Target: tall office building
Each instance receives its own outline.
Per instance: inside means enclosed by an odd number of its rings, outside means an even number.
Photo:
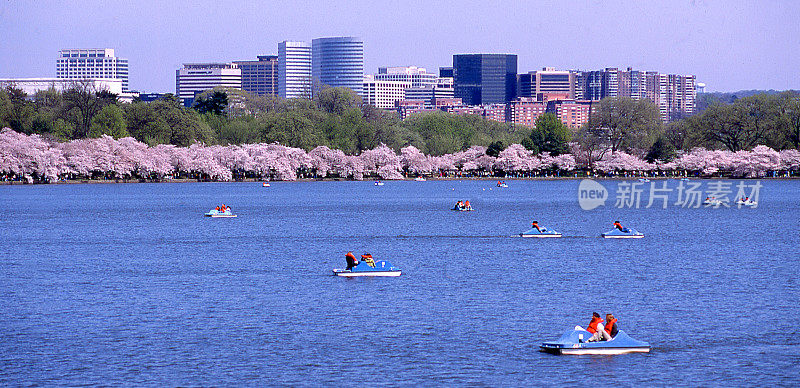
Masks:
[[[453,78],[453,67],[451,66],[449,67],[440,67],[439,70],[439,77],[448,78]]]
[[[278,95],[283,98],[311,98],[312,76],[312,57],[311,46],[308,42],[290,41],[285,41],[278,44]]]
[[[374,76],[370,75],[365,75],[363,82],[363,102],[382,109],[395,109],[395,102],[405,100],[406,98],[406,90],[412,87],[412,83],[409,81],[383,80],[378,79]]]
[[[501,103],[506,103],[516,98],[517,56],[513,54],[458,54],[453,56],[454,98],[461,98],[466,105],[481,105]]]
[[[524,74],[519,74],[519,84],[518,97],[536,97],[540,94],[555,94],[562,95],[566,94],[570,99],[574,99],[576,95],[576,87],[577,85],[575,72],[569,71],[561,71],[551,67],[546,67],[539,71],[534,71]]]
[[[194,101],[196,94],[215,87],[228,87],[241,89],[242,85],[241,71],[235,63],[187,63],[180,69],[176,70],[176,95],[184,105],[190,106]]]
[[[319,82],[319,86],[346,87],[361,95],[362,93],[364,71],[364,56],[363,41],[355,37],[329,37],[313,39],[312,44],[312,77],[314,82]]]
[[[427,86],[436,86],[439,77],[436,74],[430,73],[424,68],[413,66],[409,66],[407,67],[382,67],[378,68],[378,72],[374,77],[375,80],[395,81],[410,82],[412,88],[419,88]]]
[[[70,49],[60,50],[58,58],[56,62],[56,78],[67,79],[122,79],[122,92],[125,93],[129,91],[128,77],[128,60],[123,58],[116,57],[114,49],[104,48],[106,49]]]
[[[242,89],[249,93],[257,95],[278,95],[278,57],[274,55],[268,55],[266,56],[257,56],[257,61],[237,61],[233,62],[241,71],[241,77]]]

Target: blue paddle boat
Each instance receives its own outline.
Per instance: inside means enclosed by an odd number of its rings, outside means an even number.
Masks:
[[[611,231],[602,234],[602,238],[607,238],[621,239],[625,238],[643,238],[644,234],[635,230],[631,228],[624,228],[620,230],[616,228]]]
[[[224,212],[214,209],[213,209],[206,213],[205,214],[206,217],[219,218],[234,218],[238,216],[234,214],[228,209]]]
[[[450,210],[457,211],[463,211],[461,212],[468,211],[473,211],[472,205],[468,204],[468,201],[464,202],[460,201],[459,202],[455,204],[453,208]]]
[[[532,228],[527,231],[520,234],[521,237],[530,238],[558,238],[563,237],[561,233],[554,230],[550,230],[541,226],[539,230]]]
[[[395,267],[388,261],[377,261],[374,268],[362,260],[356,266],[349,270],[345,269],[334,269],[332,273],[336,276],[347,277],[359,277],[363,276],[380,277],[395,277],[401,275],[401,270]]]
[[[610,341],[585,342],[593,335],[579,326],[576,326],[575,328],[564,333],[558,340],[550,342],[545,342],[540,345],[540,351],[554,354],[565,355],[615,355],[629,353],[648,353],[651,349],[649,343],[636,340],[629,336],[622,330],[618,331],[617,335]]]

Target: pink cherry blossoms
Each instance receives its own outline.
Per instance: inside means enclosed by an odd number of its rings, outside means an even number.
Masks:
[[[438,156],[427,156],[414,146],[403,147],[398,153],[383,144],[358,155],[347,155],[341,151],[322,146],[307,152],[302,149],[266,143],[221,146],[196,143],[188,147],[161,145],[151,147],[130,137],[117,139],[107,136],[61,143],[48,141],[38,135],[25,135],[6,128],[0,131],[0,176],[5,180],[23,179],[28,182],[50,182],[62,179],[143,179],[158,180],[179,177],[225,181],[244,178],[287,180],[333,177],[359,180],[369,177],[384,179],[402,179],[409,175],[444,175],[452,173],[529,176],[537,174],[546,175],[586,168],[586,160],[578,160],[571,154],[552,156],[546,153],[534,154],[519,144],[513,144],[494,157],[486,155],[486,147],[474,146],[464,151]],[[733,152],[698,148],[680,154],[670,163],[648,163],[638,156],[621,152],[607,153],[593,164],[593,171],[606,175],[652,173],[657,171],[675,174],[692,174],[700,176],[723,175],[738,177],[762,177],[770,174],[800,171],[800,150],[777,151],[762,145],[750,151]]]

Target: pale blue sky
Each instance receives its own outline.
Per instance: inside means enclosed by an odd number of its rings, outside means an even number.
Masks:
[[[551,65],[561,69],[594,69],[631,66],[637,69],[695,75],[713,91],[731,91],[743,89],[800,89],[800,1],[715,1],[707,0],[641,1],[446,1],[341,1],[180,1],[56,1],[0,0],[0,77],[53,77],[57,52],[61,48],[111,48],[130,61],[130,86],[139,91],[175,92],[175,70],[186,62],[254,59],[256,55],[277,53],[277,43],[283,40],[306,40],[324,36],[360,36],[365,42],[365,71],[372,74],[378,66],[420,65],[432,69],[450,65],[454,53],[517,53],[520,73]]]

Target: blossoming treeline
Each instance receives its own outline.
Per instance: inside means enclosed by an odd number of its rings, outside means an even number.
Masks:
[[[298,148],[265,143],[222,146],[206,146],[200,143],[185,147],[162,145],[151,147],[130,137],[117,140],[109,136],[60,143],[47,141],[38,135],[25,135],[7,128],[0,131],[0,168],[5,180],[24,179],[29,182],[49,182],[64,179],[141,179],[158,180],[182,176],[194,178],[226,181],[248,177],[261,179],[296,180],[299,174],[304,177],[335,177],[360,180],[369,177],[388,179],[402,179],[409,174],[417,175],[446,174],[455,172],[506,175],[557,175],[588,166],[588,161],[572,156],[582,154],[574,143],[572,153],[553,157],[546,153],[534,154],[519,144],[511,145],[494,157],[486,154],[486,147],[474,146],[464,151],[438,156],[425,155],[413,146],[403,147],[399,155],[385,144],[353,156],[321,145],[308,152]],[[732,176],[756,177],[775,172],[797,172],[800,168],[800,150],[786,150],[779,152],[765,146],[758,146],[750,151],[714,151],[698,148],[686,153],[667,163],[648,163],[639,157],[621,152],[610,153],[602,159],[593,163],[592,170],[608,176],[628,172],[644,173],[709,175],[726,173]]]

